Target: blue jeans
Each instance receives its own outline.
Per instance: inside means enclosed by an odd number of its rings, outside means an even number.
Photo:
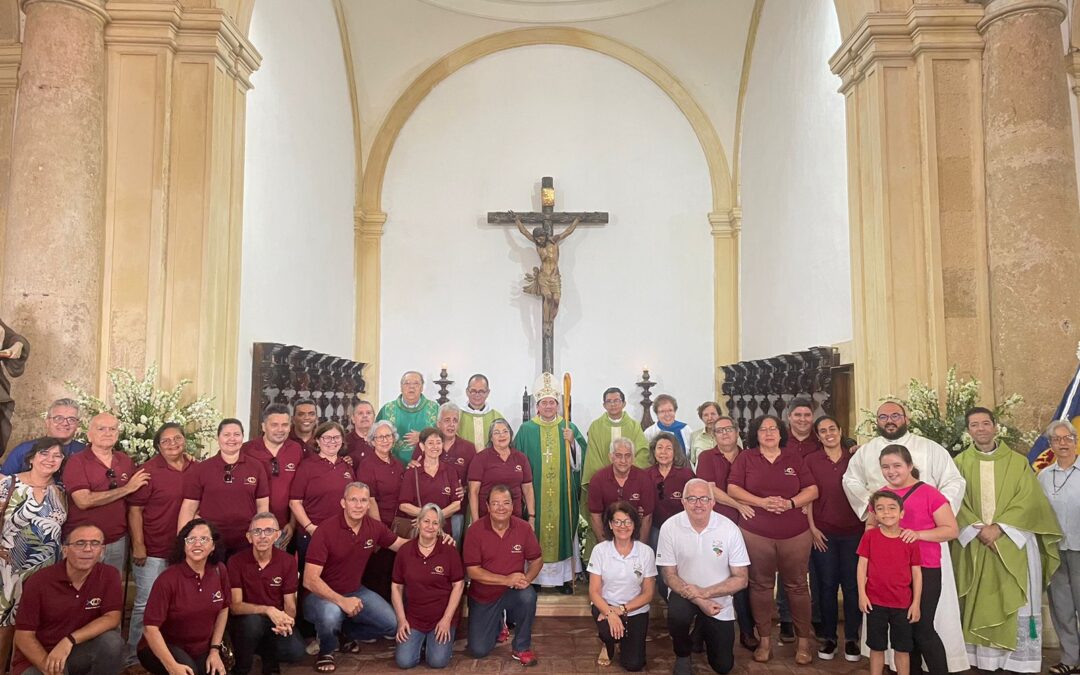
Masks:
[[[153,584],[169,564],[165,558],[147,557],[143,566],[132,565],[132,573],[135,583],[135,594],[129,630],[127,661],[128,666],[138,663],[137,652],[137,646],[143,632],[143,618],[145,609]]]
[[[105,546],[102,563],[115,567],[119,572],[122,580],[124,579],[128,548],[128,536],[124,535],[123,537]]]
[[[531,645],[531,629],[535,618],[537,598],[535,591],[531,585],[523,589],[507,589],[498,600],[490,603],[481,603],[469,598],[469,625],[467,649],[474,658],[483,658],[493,650],[503,623],[504,611],[507,624],[516,624],[512,644],[513,651],[520,652],[529,649]]]
[[[430,668],[442,669],[446,667],[451,660],[454,640],[456,630],[451,628],[449,641],[445,643],[439,642],[436,638],[436,631],[422,632],[415,629],[410,630],[409,638],[405,642],[397,644],[395,652],[395,661],[400,669],[409,669],[419,665],[421,658],[421,650],[422,646],[426,648],[426,665]]]
[[[464,531],[464,522],[465,518],[464,513],[459,512],[450,516],[452,536],[457,543],[459,551],[461,550]]]
[[[812,569],[817,568],[820,585],[820,606],[822,629],[819,639],[836,641],[839,617],[838,588],[843,590],[845,623],[844,628],[846,641],[858,641],[862,616],[858,602],[857,573],[858,556],[856,552],[861,538],[860,534],[846,536],[826,534],[827,540],[827,550],[823,553],[812,547],[811,552]]]
[[[331,654],[337,650],[339,645],[336,634],[339,629],[349,640],[368,640],[395,635],[397,626],[395,614],[391,606],[376,593],[366,588],[362,587],[358,590],[345,596],[359,598],[363,604],[362,611],[350,618],[335,604],[312,593],[308,594],[303,603],[305,617],[315,625],[316,633],[319,643],[319,655]]]

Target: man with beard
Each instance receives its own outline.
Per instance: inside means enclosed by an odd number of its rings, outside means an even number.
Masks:
[[[842,482],[848,500],[856,514],[865,520],[871,494],[886,484],[880,465],[881,451],[888,445],[902,445],[909,451],[915,468],[919,471],[919,480],[937,489],[949,502],[954,513],[959,510],[965,493],[966,482],[949,453],[935,441],[908,432],[906,408],[895,402],[885,402],[878,408],[876,418],[877,436],[859,448],[852,457]],[[945,645],[950,672],[966,671],[969,666],[960,625],[959,608],[948,545],[941,545],[941,594],[935,617],[935,627]],[[918,672],[921,664],[912,663],[911,672]]]

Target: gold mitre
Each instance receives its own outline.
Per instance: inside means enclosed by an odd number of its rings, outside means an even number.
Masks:
[[[556,378],[550,373],[543,373],[536,382],[534,388],[534,400],[538,402],[543,399],[548,398],[553,398],[558,400],[560,396],[559,392],[556,388]]]

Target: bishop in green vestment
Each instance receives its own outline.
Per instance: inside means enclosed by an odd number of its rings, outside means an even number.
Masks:
[[[392,423],[397,431],[399,437],[392,448],[393,455],[406,466],[410,460],[414,448],[418,442],[419,432],[428,427],[435,427],[438,419],[439,404],[423,396],[424,377],[418,372],[409,370],[401,378],[401,396],[383,405],[376,417],[376,421],[386,420]]]
[[[586,449],[586,441],[576,426],[558,415],[560,403],[553,376],[546,372],[537,383],[534,392],[538,414],[521,425],[514,440],[514,447],[526,455],[531,465],[536,508],[535,529],[541,548],[544,565],[534,582],[543,587],[562,587],[566,593],[572,592],[571,583],[575,574],[582,570],[576,538],[579,517],[578,504],[581,458]]]
[[[996,425],[989,410],[976,408],[968,413],[968,430],[975,442],[954,459],[967,484],[957,519],[961,535],[951,545],[964,637],[971,666],[990,671],[1041,672],[1042,633],[1041,596],[1059,562],[1057,542],[1062,538],[1057,519],[1026,458],[999,441],[995,443]]]

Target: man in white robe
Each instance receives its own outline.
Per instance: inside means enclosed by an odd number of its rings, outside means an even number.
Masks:
[[[959,510],[965,493],[966,482],[947,451],[938,443],[908,432],[906,410],[899,403],[887,402],[879,407],[877,413],[877,431],[879,435],[857,449],[843,478],[843,487],[853,509],[862,519],[866,518],[870,495],[886,484],[880,468],[880,453],[885,446],[895,444],[904,446],[911,454],[914,466],[919,470],[919,480],[938,489],[948,500],[954,512]],[[948,543],[942,543],[942,590],[934,622],[935,627],[945,647],[950,672],[968,671],[969,665],[962,631],[957,594]],[[922,665],[911,664],[913,673]]]

